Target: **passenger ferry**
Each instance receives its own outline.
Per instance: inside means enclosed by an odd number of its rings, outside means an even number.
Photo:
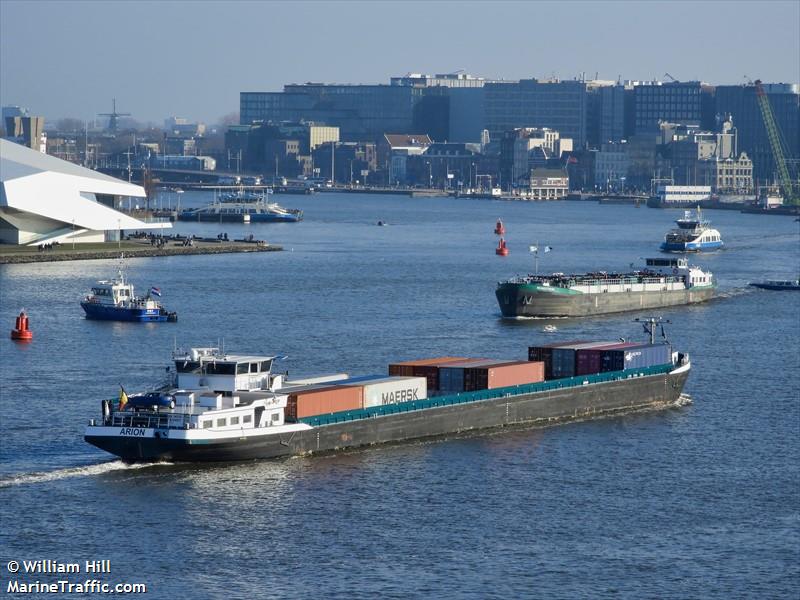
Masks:
[[[276,203],[270,203],[260,200],[252,202],[248,201],[227,201],[221,202],[215,202],[202,208],[182,210],[178,215],[178,219],[184,221],[228,222],[249,223],[272,222],[297,222],[302,220],[303,212],[298,209],[289,209],[282,207]]]
[[[694,252],[716,250],[723,247],[720,231],[709,227],[709,221],[703,219],[701,210],[698,206],[693,216],[692,211],[685,211],[683,217],[675,221],[679,228],[670,230],[665,236],[665,240],[661,245],[661,250],[665,252]]]
[[[159,297],[161,293],[159,288],[152,287],[144,298],[135,296],[133,284],[126,281],[124,275],[124,268],[121,262],[117,277],[111,280],[100,280],[91,289],[91,293],[80,303],[86,314],[86,319],[144,322],[177,322],[177,314],[166,310],[153,296]]]
[[[86,442],[128,461],[229,461],[320,453],[480,429],[522,424],[541,425],[677,406],[690,368],[689,356],[663,347],[658,363],[612,371],[481,390],[430,396],[425,395],[426,377],[392,377],[379,385],[394,388],[372,404],[358,382],[366,378],[347,379],[346,374],[289,382],[284,374],[272,372],[276,356],[229,354],[218,348],[194,348],[173,353],[173,366],[166,382],[149,391],[129,396],[122,388],[118,399],[102,400],[100,419],[91,419],[83,435]],[[303,388],[309,401],[301,405],[298,395]],[[354,404],[343,405],[344,397],[360,399]],[[413,387],[411,380],[418,380],[420,388]],[[538,369],[544,364],[528,362]],[[336,379],[341,387],[330,387]]]

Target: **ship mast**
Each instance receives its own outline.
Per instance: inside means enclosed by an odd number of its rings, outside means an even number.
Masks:
[[[637,318],[633,320],[642,324],[645,332],[649,335],[651,345],[656,343],[655,342],[656,333],[660,325],[661,335],[665,342],[668,342],[664,328],[664,324],[671,324],[671,321],[665,320],[661,317],[649,317],[643,319]]]

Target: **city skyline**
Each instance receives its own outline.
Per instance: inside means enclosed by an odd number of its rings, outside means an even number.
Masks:
[[[721,12],[719,3],[631,2],[597,3],[493,3],[487,25],[488,3],[386,3],[178,2],[162,3],[22,2],[3,0],[0,4],[0,104],[23,106],[51,121],[68,117],[91,119],[110,110],[112,97],[117,99],[117,111],[131,113],[135,121],[161,123],[165,117],[176,115],[211,123],[239,110],[239,91],[281,91],[284,84],[312,81],[348,83],[388,83],[390,77],[415,72],[435,74],[462,71],[487,79],[562,78],[642,80],[660,79],[701,80],[713,84],[745,84],[745,76],[770,82],[800,82],[800,43],[795,30],[800,18],[800,2],[734,3]],[[36,23],[35,33],[19,23]],[[691,20],[682,8],[691,6]]]

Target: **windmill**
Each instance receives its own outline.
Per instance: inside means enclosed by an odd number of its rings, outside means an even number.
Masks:
[[[97,116],[105,116],[109,117],[108,131],[112,133],[116,133],[118,126],[118,121],[119,117],[130,116],[132,115],[129,113],[118,113],[116,110],[116,100],[114,97],[112,100],[112,113],[101,113]]]

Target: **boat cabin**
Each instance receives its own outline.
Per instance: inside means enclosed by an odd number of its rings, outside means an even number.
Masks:
[[[688,260],[685,258],[646,258],[646,266],[650,268],[661,269],[688,269]]]
[[[177,376],[177,387],[183,389],[200,389],[205,388],[218,392],[269,390],[273,382],[271,375],[271,366],[275,357],[225,354],[217,348],[192,348],[187,352],[173,357]]]
[[[91,293],[88,299],[93,302],[111,305],[118,305],[122,303],[132,301],[134,297],[133,292],[133,285],[125,282],[123,278],[118,280],[104,281],[98,281],[96,285],[91,288]]]

